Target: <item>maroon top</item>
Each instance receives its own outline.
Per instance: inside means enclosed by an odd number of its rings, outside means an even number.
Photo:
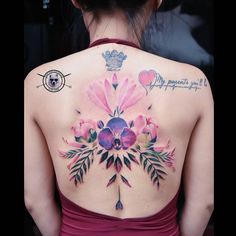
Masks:
[[[95,41],[89,45],[89,48],[99,45],[107,43],[114,43],[121,44],[133,47],[139,49],[141,48],[137,45],[135,43],[124,40],[111,38],[102,38],[100,39],[99,39]]]
[[[64,196],[58,187],[62,208],[62,221],[60,233],[60,236],[180,236],[180,232],[176,217],[177,215],[177,209],[176,205],[179,191],[175,196],[162,210],[155,214],[149,217],[129,218],[122,219],[120,218],[98,213],[88,210],[74,203]],[[89,47],[91,47],[102,44],[107,43],[115,43],[127,45],[132,47],[139,48],[136,44],[124,40],[114,39],[110,39],[106,38],[104,39],[100,39],[92,43]]]
[[[62,209],[62,222],[61,227],[60,236],[124,236],[180,236],[179,226],[178,226],[176,218],[177,212],[176,204],[178,197],[178,192],[175,196],[162,210],[152,216],[136,218],[127,218],[123,219],[116,217],[98,213],[88,210],[78,205],[71,201],[63,195],[58,188],[61,201]]]

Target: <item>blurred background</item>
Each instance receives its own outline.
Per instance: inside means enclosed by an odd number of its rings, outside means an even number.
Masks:
[[[201,69],[210,81],[214,97],[214,76],[213,72],[214,66],[214,43],[213,32],[214,28],[213,21],[213,0],[164,0],[158,12],[154,13],[151,18],[150,23],[143,35],[142,42],[142,47],[145,51],[174,60],[191,64]],[[70,0],[24,0],[24,76],[26,76],[31,70],[39,65],[85,49],[89,44],[89,38],[81,16],[81,12],[73,7]],[[24,228],[24,236],[36,236],[40,234],[32,219],[25,209]],[[204,236],[213,236],[213,223],[214,213],[213,215]],[[179,205],[180,211],[184,196],[180,196],[180,201]]]

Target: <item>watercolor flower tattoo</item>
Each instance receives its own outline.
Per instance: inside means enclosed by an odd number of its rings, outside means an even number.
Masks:
[[[159,188],[161,179],[164,180],[167,174],[166,167],[171,168],[174,172],[174,158],[175,148],[170,151],[170,141],[164,146],[159,146],[158,131],[158,125],[151,117],[147,117],[143,115],[139,115],[127,122],[123,116],[126,110],[135,105],[145,96],[145,92],[142,87],[127,78],[123,79],[118,79],[114,73],[111,79],[92,83],[87,91],[87,94],[91,102],[107,113],[107,119],[95,121],[90,119],[78,119],[74,124],[71,129],[74,137],[74,141],[69,141],[63,138],[64,142],[74,149],[65,152],[60,150],[60,156],[71,161],[67,166],[70,171],[70,180],[73,180],[75,185],[79,183],[83,183],[83,177],[89,170],[95,158],[100,158],[99,164],[105,163],[107,169],[114,167],[114,173],[108,181],[106,187],[108,187],[119,178],[127,186],[131,188],[132,186],[127,178],[121,174],[122,168],[127,168],[131,171],[132,164],[143,166],[144,171],[146,171],[154,185]],[[123,210],[123,205],[120,195],[120,187],[118,187],[118,199],[115,206],[116,210]]]

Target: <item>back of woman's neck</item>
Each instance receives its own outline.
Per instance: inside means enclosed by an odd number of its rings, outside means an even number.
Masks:
[[[114,16],[104,16],[100,18],[99,23],[96,22],[92,24],[89,28],[90,40],[90,44],[100,39],[106,38],[113,39],[117,39],[127,41],[135,44],[139,46],[140,46],[139,40],[138,39],[134,33],[130,28],[128,21],[125,17],[119,14],[115,14]]]

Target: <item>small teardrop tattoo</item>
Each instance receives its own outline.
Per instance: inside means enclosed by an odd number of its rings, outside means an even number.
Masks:
[[[123,205],[120,199],[120,186],[118,189],[118,197],[119,195],[118,200],[115,207],[116,207],[116,210],[123,210]]]

